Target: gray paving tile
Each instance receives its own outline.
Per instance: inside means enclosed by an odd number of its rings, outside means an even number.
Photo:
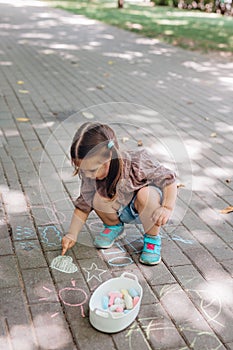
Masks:
[[[73,341],[71,333],[64,317],[63,311],[59,303],[48,303],[40,306],[36,305],[30,306],[32,314],[33,323],[37,340],[39,347],[43,349],[56,348],[62,347],[62,349],[67,350],[73,350],[77,349]]]
[[[49,273],[47,268],[38,268],[36,269],[26,270],[22,270],[22,274],[25,286],[25,288],[29,304],[35,304],[33,303],[39,304],[51,302],[57,302],[58,298],[56,292],[52,279]]]
[[[231,204],[233,182],[225,182],[231,175],[232,134],[230,124],[232,113],[232,93],[228,78],[231,73],[231,63],[208,58],[197,53],[186,51],[97,22],[80,17],[57,9],[50,9],[46,4],[31,1],[30,6],[24,6],[23,2],[17,7],[2,2],[0,6],[3,22],[0,49],[4,54],[0,75],[2,94],[0,98],[1,155],[0,177],[0,193],[2,201],[0,213],[0,266],[1,307],[4,316],[0,323],[0,348],[31,350],[61,347],[65,350],[84,349],[187,349],[232,349],[231,283],[232,279],[232,228],[231,215],[220,215],[219,209]],[[126,238],[105,251],[93,248],[96,214],[92,212],[74,247],[68,254],[79,269],[75,273],[69,274],[50,268],[52,260],[61,253],[61,238],[68,229],[73,209],[71,198],[77,198],[80,188],[79,178],[73,178],[69,158],[70,142],[77,127],[87,120],[82,113],[83,108],[93,114],[93,121],[113,122],[122,148],[137,148],[137,140],[142,139],[144,144],[169,166],[173,166],[177,150],[173,142],[179,138],[193,166],[187,175],[189,160],[183,162],[178,155],[178,178],[186,186],[180,190],[173,222],[162,231],[162,264],[152,267],[141,265],[138,260],[143,243],[140,227],[126,225]],[[101,283],[124,272],[130,272],[137,276],[144,292],[141,308],[137,320],[124,331],[114,335],[100,333],[90,326],[88,318],[90,296]],[[161,145],[168,145],[169,157],[161,150]],[[129,141],[122,143],[123,136],[129,137]],[[94,46],[92,42],[98,42],[101,46]],[[32,26],[31,37],[27,32]],[[216,131],[216,137],[209,136]]]
[[[147,340],[151,344],[152,348],[161,349],[179,348],[180,347],[185,346],[185,343],[174,325],[169,318],[166,313],[163,309],[160,304],[156,304],[152,305],[145,305],[141,310],[138,317],[139,322],[142,328],[146,335]]]
[[[5,288],[18,287],[20,286],[19,273],[17,262],[14,256],[10,255],[8,256],[0,256],[0,266],[1,270],[0,279],[0,288]]]

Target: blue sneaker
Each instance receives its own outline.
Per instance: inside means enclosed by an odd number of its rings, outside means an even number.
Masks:
[[[121,239],[124,235],[125,234],[122,234],[124,230],[124,226],[123,223],[119,223],[119,224],[112,226],[111,226],[104,224],[105,229],[99,234],[96,237],[94,241],[94,245],[98,248],[102,248],[103,249],[105,248],[109,248],[114,244],[115,240]]]
[[[153,236],[145,234],[144,239],[144,246],[139,261],[144,264],[149,265],[155,265],[160,263],[161,259],[161,254],[160,256],[161,248],[161,238],[159,235],[155,236]]]

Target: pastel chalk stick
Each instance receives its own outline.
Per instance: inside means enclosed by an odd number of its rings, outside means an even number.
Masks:
[[[102,299],[102,308],[105,310],[109,309],[108,308],[109,300],[108,296],[103,296]]]
[[[135,307],[139,301],[140,299],[140,297],[139,296],[135,296],[133,299],[133,307]]]
[[[128,291],[128,292],[130,295],[130,296],[134,298],[134,297],[139,296],[139,294],[136,290],[135,288],[130,288]]]

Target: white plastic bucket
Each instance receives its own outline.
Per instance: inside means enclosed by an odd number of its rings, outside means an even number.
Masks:
[[[143,291],[141,286],[138,282],[138,278],[133,274],[125,272],[119,277],[111,279],[105,282],[97,288],[91,297],[89,303],[89,316],[91,325],[98,330],[102,332],[109,333],[115,333],[121,331],[126,328],[134,321],[137,316],[139,312]],[[127,314],[112,312],[108,310],[104,310],[102,306],[102,297],[108,295],[109,292],[124,289],[129,289],[134,288],[138,293],[140,298],[138,302],[134,308],[130,310]]]

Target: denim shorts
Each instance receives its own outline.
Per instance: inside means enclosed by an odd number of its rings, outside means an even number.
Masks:
[[[118,216],[121,222],[126,223],[141,224],[140,218],[138,212],[136,211],[134,203],[135,203],[136,197],[137,195],[136,192],[134,196],[128,205],[119,209],[118,214]],[[156,186],[152,186],[156,189],[160,196],[160,204],[162,204],[163,196],[161,189]]]

